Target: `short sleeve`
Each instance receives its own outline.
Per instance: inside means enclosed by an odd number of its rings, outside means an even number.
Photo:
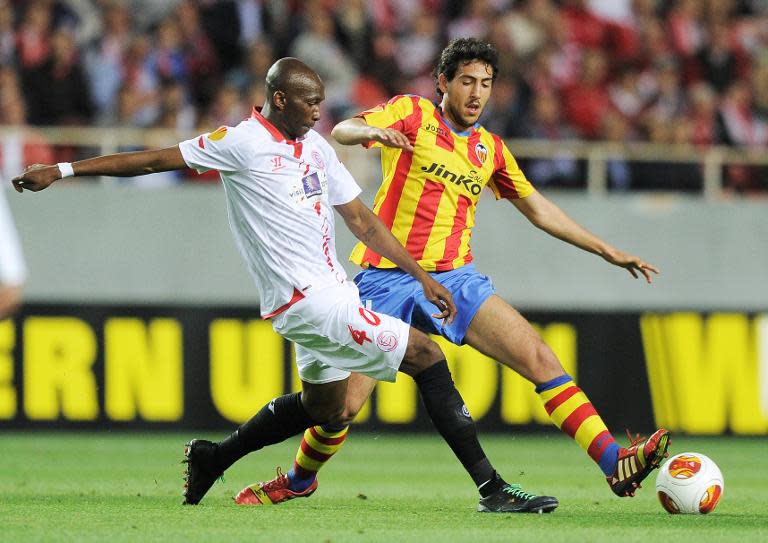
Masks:
[[[358,196],[362,191],[352,175],[338,158],[334,150],[328,145],[326,150],[329,200],[329,204],[333,206],[338,205],[342,205],[348,203]]]
[[[518,199],[527,197],[536,191],[532,184],[526,177],[518,165],[515,159],[505,144],[498,135],[493,135],[495,145],[494,152],[494,163],[495,169],[488,186],[493,192],[497,199]]]
[[[419,102],[423,98],[413,95],[398,95],[388,101],[357,115],[357,117],[365,120],[368,125],[380,128],[390,128],[404,133],[413,143],[418,131],[419,125],[416,121],[421,119],[421,110]],[[371,141],[365,146],[369,148],[377,146],[382,146],[379,142]]]
[[[201,173],[211,170],[230,172],[244,170],[247,166],[245,157],[240,144],[242,140],[232,133],[236,130],[230,127],[223,126],[214,131],[180,143],[179,148],[187,165]]]

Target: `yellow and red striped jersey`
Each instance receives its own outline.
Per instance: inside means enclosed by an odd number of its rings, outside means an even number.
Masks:
[[[488,186],[498,199],[524,198],[535,191],[501,138],[477,124],[465,132],[456,132],[443,117],[439,108],[427,99],[413,95],[401,95],[358,115],[372,126],[398,130],[407,136],[414,148],[413,152],[387,147],[372,141],[368,146],[380,146],[383,180],[374,200],[374,211],[426,271],[445,271],[458,268],[472,261],[470,242],[476,207],[483,188]],[[393,268],[395,264],[358,242],[349,259],[364,267]]]

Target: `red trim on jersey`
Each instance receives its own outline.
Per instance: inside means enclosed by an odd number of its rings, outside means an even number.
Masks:
[[[506,161],[503,152],[503,141],[498,135],[492,134],[495,146],[494,155],[494,162],[495,170],[492,176],[492,179],[501,197],[513,199],[519,197],[518,192],[508,174]]]
[[[463,232],[466,227],[466,221],[468,208],[472,205],[471,200],[465,196],[459,194],[456,212],[453,225],[450,234],[446,240],[445,249],[443,256],[436,264],[436,271],[445,271],[453,269],[453,260],[459,256],[459,249]]]
[[[262,124],[265,128],[272,136],[277,142],[287,141],[284,135],[269,121],[260,113],[259,108],[254,107],[252,111],[251,118],[256,120]]]
[[[413,153],[405,150],[400,150],[400,156],[397,163],[393,177],[378,213],[379,218],[384,222],[387,227],[391,230],[394,223],[397,210],[407,177],[412,165]],[[382,256],[372,250],[367,246],[361,262],[364,267],[367,264],[376,266],[381,262]],[[418,104],[418,97],[415,97],[414,108],[413,112],[404,120],[404,125],[410,123],[420,126],[421,122],[422,111]]]
[[[198,146],[203,149],[205,149],[204,139],[202,135],[201,135],[198,140]]]
[[[474,130],[467,140],[467,155],[471,163],[478,168],[483,166],[483,161],[481,161],[477,154],[476,149],[477,144],[480,143],[481,132]]]
[[[294,287],[294,292],[292,297],[289,302],[279,307],[273,311],[263,316],[262,318],[266,319],[274,317],[280,314],[288,309],[293,305],[304,298],[304,294]]]
[[[415,260],[419,260],[423,257],[424,251],[434,224],[441,198],[445,189],[445,185],[431,180],[426,180],[418,203],[415,210],[413,225],[407,237],[406,248],[411,255]]]
[[[451,130],[444,121],[440,113],[439,109],[435,108],[434,112],[434,116],[438,123],[439,130],[436,136],[436,145],[449,151],[453,152],[455,145],[454,137]]]
[[[298,142],[292,141],[290,142],[294,149],[294,158],[300,158],[302,154],[302,148],[303,146],[301,142]]]

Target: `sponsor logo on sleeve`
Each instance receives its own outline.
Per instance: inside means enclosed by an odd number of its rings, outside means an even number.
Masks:
[[[313,150],[311,154],[312,159],[315,165],[320,169],[324,169],[325,168],[325,164],[323,159],[321,155],[317,150]]]
[[[222,126],[212,132],[208,135],[208,139],[212,141],[219,141],[223,139],[227,134],[227,126]]]

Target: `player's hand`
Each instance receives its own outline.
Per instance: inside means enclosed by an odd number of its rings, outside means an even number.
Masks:
[[[13,185],[16,191],[21,193],[25,190],[29,190],[35,192],[45,189],[55,181],[61,178],[61,173],[57,165],[53,165],[33,164],[25,169],[23,173],[12,180]]]
[[[457,310],[452,298],[451,294],[445,287],[428,275],[422,282],[422,288],[426,298],[438,308],[439,312],[431,315],[434,318],[443,320],[445,325],[453,323]]]
[[[639,278],[638,272],[643,275],[648,283],[652,283],[653,278],[652,273],[659,274],[660,270],[655,266],[642,260],[641,258],[623,252],[618,250],[614,250],[604,254],[604,259],[614,265],[627,269],[634,278]]]
[[[388,147],[403,149],[412,152],[414,149],[408,138],[403,133],[393,129],[372,127],[371,141],[376,141]]]

